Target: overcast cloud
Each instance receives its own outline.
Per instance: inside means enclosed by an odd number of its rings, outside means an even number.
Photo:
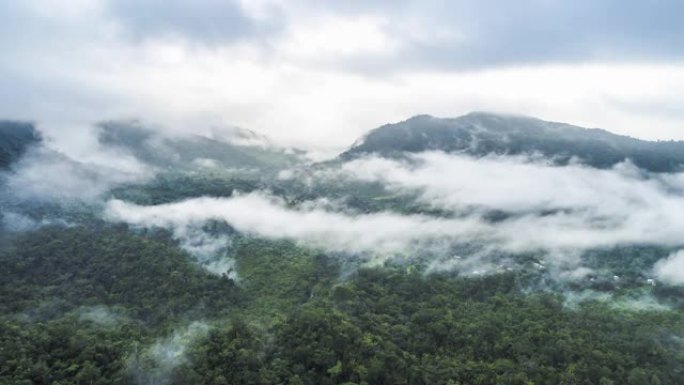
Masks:
[[[476,109],[525,114],[587,126],[597,126],[644,138],[684,138],[681,131],[684,78],[684,27],[678,20],[684,9],[680,1],[560,1],[548,0],[502,1],[358,1],[200,0],[196,1],[122,0],[10,0],[0,3],[0,46],[4,55],[0,67],[0,113],[2,117],[37,121],[43,130],[54,136],[79,136],[92,121],[133,117],[155,122],[170,130],[203,131],[215,126],[236,124],[266,134],[278,143],[320,151],[338,151],[370,128],[420,113],[453,117]]]

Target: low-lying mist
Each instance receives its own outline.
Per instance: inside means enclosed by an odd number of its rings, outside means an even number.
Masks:
[[[182,174],[201,175],[205,173],[241,173],[262,171],[260,167],[284,165],[301,160],[301,154],[292,150],[277,148],[270,144],[266,138],[250,131],[232,127],[212,128],[205,136],[174,132],[152,125],[145,125],[137,121],[112,121],[86,126],[68,127],[58,132],[54,127],[41,132],[41,140],[31,144],[25,154],[4,170],[0,168],[0,202],[4,206],[29,205],[37,203],[67,206],[75,204],[98,205],[103,204],[113,189],[124,186],[145,185],[161,174],[174,176]]]
[[[12,203],[49,202],[61,205],[72,201],[91,206],[96,216],[141,227],[170,228],[182,247],[208,269],[217,273],[234,270],[230,254],[231,234],[220,231],[206,231],[205,226],[210,221],[224,222],[239,232],[269,239],[291,239],[303,246],[333,253],[355,254],[372,263],[394,260],[427,260],[428,271],[494,272],[502,269],[501,261],[509,256],[527,253],[573,272],[565,275],[582,277],[581,254],[591,249],[606,249],[622,245],[655,245],[677,249],[683,243],[684,221],[678,214],[684,209],[684,174],[649,173],[626,161],[608,169],[597,169],[574,162],[561,167],[540,156],[490,156],[477,158],[463,155],[428,152],[391,159],[371,156],[340,163],[323,163],[311,168],[304,163],[280,173],[263,173],[262,180],[274,189],[241,194],[225,193],[225,197],[198,196],[160,205],[139,205],[112,198],[111,189],[128,185],[144,185],[161,172],[189,173],[211,179],[228,163],[246,160],[258,163],[272,154],[237,152],[224,158],[204,158],[203,145],[213,146],[210,155],[224,154],[220,143],[230,143],[229,138],[216,143],[215,136],[183,142],[178,136],[168,137],[135,123],[116,123],[105,132],[106,125],[94,126],[77,147],[66,149],[63,142],[47,140],[33,148],[3,176],[3,228],[16,231],[29,230],[41,225],[67,223],[56,218],[34,218]],[[674,285],[684,280],[676,255],[657,264],[651,273]],[[328,196],[324,187],[313,194],[293,200],[287,184],[294,180],[305,185],[336,185],[336,197]],[[403,201],[372,212],[349,203],[353,198],[392,203],[396,196],[416,202],[412,209],[400,210]],[[388,196],[359,196],[358,183],[383,185]],[[178,170],[173,162],[189,160]],[[173,152],[189,148],[193,155]],[[278,162],[283,152],[266,162]],[[172,162],[163,170],[165,158]]]
[[[308,201],[294,204],[264,191],[225,198],[199,197],[163,205],[141,206],[112,199],[106,204],[105,217],[110,220],[127,222],[137,226],[155,226],[171,228],[181,241],[189,229],[211,220],[224,221],[240,232],[273,239],[291,239],[305,246],[327,251],[364,254],[371,261],[417,256],[433,258],[439,270],[448,266],[476,271],[478,264],[485,267],[491,258],[509,254],[534,253],[552,263],[575,269],[581,262],[580,255],[587,250],[625,245],[661,245],[675,248],[681,245],[684,222],[677,213],[684,211],[684,174],[649,174],[626,162],[603,171],[577,164],[557,166],[536,157],[494,157],[478,158],[440,153],[422,153],[403,160],[395,160],[373,157],[350,161],[340,167],[314,171],[314,178],[344,181],[355,180],[382,183],[398,194],[417,194],[419,202],[447,213],[441,216],[423,213],[405,214],[389,211],[358,213]],[[298,178],[295,171],[288,177]],[[654,272],[665,277],[657,268]],[[492,220],[492,213],[500,214]]]

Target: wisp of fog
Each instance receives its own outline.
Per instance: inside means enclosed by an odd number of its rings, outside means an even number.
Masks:
[[[632,244],[681,246],[684,229],[684,219],[678,214],[684,210],[684,174],[649,174],[626,162],[609,169],[596,169],[577,164],[559,166],[537,158],[495,156],[476,159],[471,157],[432,152],[419,154],[400,160],[371,157],[350,161],[340,167],[316,172],[314,178],[342,178],[385,183],[392,191],[418,193],[418,201],[452,214],[444,216],[421,214],[402,214],[388,211],[357,214],[309,203],[294,205],[264,192],[221,198],[200,197],[157,206],[140,206],[118,200],[108,201],[105,212],[106,218],[139,226],[157,226],[171,228],[182,238],[183,229],[211,220],[225,221],[239,231],[262,237],[291,239],[304,245],[330,251],[343,251],[369,254],[381,260],[398,255],[451,252],[451,244],[481,244],[477,257],[487,254],[535,252],[555,261],[569,264],[578,263],[577,255],[586,250]],[[491,220],[486,215],[493,211],[506,213],[502,220]],[[466,261],[475,255],[460,255]]]

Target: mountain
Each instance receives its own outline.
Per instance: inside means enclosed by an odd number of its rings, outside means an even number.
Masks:
[[[589,129],[562,123],[550,122],[529,117],[476,112],[456,118],[438,118],[427,115],[419,115],[398,123],[384,125],[369,132],[340,157],[345,160],[368,154],[391,156],[432,150],[481,156],[492,154],[516,155],[538,153],[563,163],[574,157],[594,167],[605,168],[628,159],[640,167],[655,172],[669,172],[681,170],[684,164],[684,142],[676,141],[658,142],[646,141],[614,134],[600,129]]]
[[[392,384],[628,384],[684,385],[684,274],[681,269],[684,223],[677,216],[684,208],[682,178],[655,174],[562,167],[479,158],[441,157],[437,169],[413,162],[380,162],[380,178],[366,162],[345,166],[342,159],[312,164],[303,161],[298,153],[277,149],[255,133],[238,129],[203,135],[171,135],[133,122],[101,123],[96,158],[39,143],[0,177],[0,384],[181,385],[218,384],[310,384],[333,385]],[[538,152],[566,162],[573,155],[602,166],[629,157],[677,166],[680,143],[652,143],[592,130],[527,118],[474,114],[453,120],[422,116],[375,130],[342,157],[350,159],[368,152],[394,156],[430,149],[481,155]],[[31,126],[11,123],[1,132],[0,143],[15,160],[35,136]],[[139,160],[143,167],[117,168],[123,155]]]
[[[40,137],[33,124],[24,122],[0,120],[0,169],[6,168],[20,157],[30,145],[40,141]]]
[[[111,121],[99,124],[100,131],[99,140],[104,145],[118,148],[128,152],[143,162],[164,169],[174,169],[178,170],[202,167],[215,167],[249,169],[276,169],[295,164],[299,159],[295,151],[290,152],[268,145],[264,138],[248,130],[233,128],[222,135],[214,134],[214,138],[197,135],[173,136],[163,136],[151,129],[136,122],[121,122]]]

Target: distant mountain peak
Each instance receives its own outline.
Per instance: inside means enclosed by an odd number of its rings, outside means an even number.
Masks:
[[[638,166],[648,170],[657,172],[681,170],[684,164],[684,142],[651,142],[614,134],[600,129],[590,129],[563,123],[546,121],[529,116],[477,111],[455,118],[439,118],[428,115],[417,115],[398,123],[387,124],[372,130],[355,142],[353,146],[341,155],[342,160],[370,154],[390,156],[427,151],[440,151],[478,156],[493,154],[504,155],[540,154],[561,163],[576,159],[595,167],[609,167],[628,159]]]

